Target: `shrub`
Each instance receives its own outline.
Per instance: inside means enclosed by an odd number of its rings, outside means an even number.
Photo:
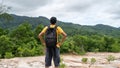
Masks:
[[[82,63],[87,63],[88,59],[89,58],[82,58]]]
[[[61,56],[60,61],[60,68],[66,68],[66,66],[63,62],[63,58]]]
[[[89,68],[96,62],[96,59],[95,58],[91,58]]]
[[[97,61],[96,60],[95,58],[91,58],[91,64],[93,64]]]
[[[110,65],[110,62],[115,60],[115,57],[112,55],[108,55],[108,57],[106,58]]]
[[[61,65],[60,63],[60,68],[65,68],[66,65],[62,63]]]

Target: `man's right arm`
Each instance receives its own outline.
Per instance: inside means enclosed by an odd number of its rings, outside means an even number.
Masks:
[[[44,35],[47,29],[47,27],[45,27],[38,36],[38,37],[43,45],[46,45],[44,39],[43,40],[43,35]]]
[[[38,37],[44,46],[45,45],[46,45],[44,40],[43,37],[44,33],[42,31],[38,36]]]

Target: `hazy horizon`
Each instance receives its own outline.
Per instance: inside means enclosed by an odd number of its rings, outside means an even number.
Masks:
[[[76,24],[85,25],[93,25],[100,24],[109,25],[115,27],[120,27],[120,23],[119,25],[120,19],[120,10],[119,8],[120,4],[120,0],[33,0],[35,1],[31,0],[18,0],[20,1],[16,0],[3,0],[3,2],[3,4],[11,7],[12,8],[8,13],[14,14],[22,16],[26,16],[33,17],[43,16],[49,18],[53,16],[57,17],[58,19],[59,20],[65,22],[71,22]],[[1,3],[2,1],[2,0],[0,0]]]
[[[79,25],[86,26],[92,26],[101,25],[112,26],[110,27],[120,28],[120,27],[117,27],[109,25],[103,24],[98,23],[98,24],[89,25],[85,24],[86,25],[82,24],[76,23],[68,21],[69,22],[65,21],[57,20],[65,23],[70,23]],[[25,16],[27,17],[44,17],[50,19],[47,17],[43,16]],[[13,15],[20,16],[24,16],[26,15],[20,15],[14,14]]]

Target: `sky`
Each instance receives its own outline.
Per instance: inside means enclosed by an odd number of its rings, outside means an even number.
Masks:
[[[108,25],[116,27],[120,27],[120,0],[3,0],[3,2],[4,5],[11,7],[11,10],[10,8],[9,13],[18,15],[23,16],[36,17],[43,16],[49,18],[53,16],[57,17],[58,20],[65,22],[71,22],[76,24],[85,25],[92,25],[101,24]],[[0,0],[1,3],[2,1],[2,0]]]

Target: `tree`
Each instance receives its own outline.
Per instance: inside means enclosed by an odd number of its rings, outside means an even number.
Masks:
[[[11,39],[14,43],[16,45],[14,49],[14,52],[15,56],[30,56],[41,55],[45,52],[43,52],[43,48],[42,45],[38,44],[38,41],[35,39],[34,34],[32,30],[32,25],[27,22],[24,22],[24,23],[20,25],[15,29],[12,31],[11,31],[10,35]]]
[[[115,42],[115,39],[111,37],[104,36],[103,38],[104,42],[105,51],[110,52],[112,48],[112,44],[116,43]]]
[[[34,36],[37,41],[40,41],[40,39],[38,37],[39,33],[41,32],[44,27],[41,23],[40,25],[37,26],[34,31]],[[39,43],[40,43],[41,42],[39,42]]]
[[[14,44],[13,43],[8,36],[4,35],[3,35],[1,36],[0,37],[0,52],[1,58],[4,58],[6,53],[7,52],[11,52],[12,53],[13,48],[14,50]]]
[[[0,14],[5,13],[8,9],[9,8],[5,5],[3,5],[4,0],[2,0],[2,2],[0,4]]]
[[[0,36],[5,35],[6,35],[10,32],[8,30],[0,28]]]
[[[75,35],[73,38],[74,43],[75,41],[74,45],[79,47],[80,52],[84,54],[85,52],[85,48],[84,48],[86,44],[87,37],[85,36]]]
[[[3,20],[9,21],[13,19],[13,17],[7,13],[9,9],[10,11],[11,7],[9,7],[3,4],[3,2],[5,0],[2,0],[2,2],[0,4],[0,19],[5,19]]]
[[[34,35],[32,31],[32,25],[27,22],[24,22],[24,23],[18,26],[19,27],[15,29],[10,33],[10,37],[14,39],[14,40],[18,40],[21,41],[26,42],[32,39],[31,37],[35,36]]]
[[[120,44],[117,39],[116,42],[113,44],[112,44],[111,48],[112,46],[111,51],[114,52],[120,52]]]
[[[2,13],[1,15],[0,13],[0,19],[4,22],[5,20],[6,23],[11,20],[13,20],[13,18],[10,14],[6,13]]]

